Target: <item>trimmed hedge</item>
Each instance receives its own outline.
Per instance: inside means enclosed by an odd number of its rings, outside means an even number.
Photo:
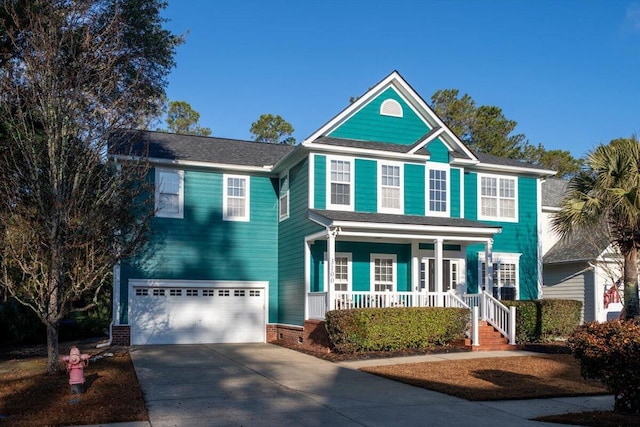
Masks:
[[[546,342],[558,337],[567,337],[577,328],[580,323],[582,305],[581,301],[558,299],[545,299],[541,300],[519,301],[501,301],[505,306],[516,306],[516,339],[518,343],[541,342]]]
[[[342,353],[348,353],[370,351],[391,351],[407,349],[418,349],[431,347],[448,343],[457,339],[462,339],[469,320],[469,311],[465,309],[448,308],[424,307],[422,308],[369,308],[331,311],[326,314],[325,323],[329,338],[335,351]]]
[[[614,407],[616,411],[640,414],[640,364],[637,357],[640,353],[640,326],[632,321],[623,321],[615,320],[603,323],[594,322],[581,326],[569,337],[568,342],[574,356],[580,362],[582,377],[598,379],[603,382],[614,395]]]

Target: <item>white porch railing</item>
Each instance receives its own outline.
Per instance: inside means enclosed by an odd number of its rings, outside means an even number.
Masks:
[[[508,338],[510,344],[515,344],[515,330],[516,316],[515,307],[507,307],[485,291],[480,294],[465,294],[461,297],[452,292],[438,294],[421,292],[358,292],[334,291],[334,309],[366,308],[397,307],[453,307],[470,309],[470,315],[473,340],[473,345],[479,344],[476,332],[478,328],[476,318],[486,321]],[[329,308],[327,292],[313,292],[307,294],[308,304],[308,318],[313,319],[323,320]],[[476,317],[472,316],[472,307],[478,307],[480,314]]]
[[[325,319],[325,315],[328,310],[327,303],[327,292],[312,292],[307,294],[308,308],[308,315],[309,319],[315,319],[323,320]]]

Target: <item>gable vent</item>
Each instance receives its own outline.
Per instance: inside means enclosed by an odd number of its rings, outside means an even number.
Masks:
[[[383,115],[397,117],[403,117],[403,111],[402,107],[399,102],[393,99],[386,99],[381,105],[380,110],[380,114]]]

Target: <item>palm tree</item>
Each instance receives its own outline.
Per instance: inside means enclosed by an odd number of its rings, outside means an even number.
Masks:
[[[588,155],[584,168],[570,181],[568,192],[562,204],[561,210],[555,215],[552,223],[553,229],[563,237],[580,229],[587,230],[600,226],[603,221],[608,225],[611,242],[618,248],[624,259],[624,299],[626,319],[632,319],[640,314],[638,295],[638,269],[637,258],[640,245],[640,142],[634,134],[632,137],[612,140],[609,144],[599,146]]]

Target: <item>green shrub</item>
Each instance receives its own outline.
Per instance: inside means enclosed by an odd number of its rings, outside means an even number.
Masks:
[[[543,299],[545,300],[515,301],[501,301],[505,306],[516,306],[516,341],[519,343],[546,342],[559,337],[567,337],[579,326],[582,307],[581,301],[558,299]]]
[[[580,364],[582,375],[586,378],[598,379],[603,382],[614,395],[615,401],[614,410],[636,414],[640,414],[640,364],[637,360],[640,350],[640,326],[632,321],[621,321],[615,320],[604,323],[593,322],[579,327],[567,340],[574,356]]]
[[[469,312],[465,309],[429,307],[431,308],[369,308],[331,311],[327,313],[325,323],[329,338],[335,351],[343,353],[348,353],[366,351],[390,351],[406,349],[420,349],[448,343],[454,340],[463,338],[469,319]]]
[[[567,337],[580,325],[582,306],[581,301],[558,299],[544,299],[538,301],[540,305],[540,340],[545,341],[558,337]]]
[[[516,342],[520,343],[537,342],[540,335],[540,326],[538,311],[539,306],[538,306],[537,301],[518,300],[520,301],[500,301],[508,307],[512,306],[516,307]]]

